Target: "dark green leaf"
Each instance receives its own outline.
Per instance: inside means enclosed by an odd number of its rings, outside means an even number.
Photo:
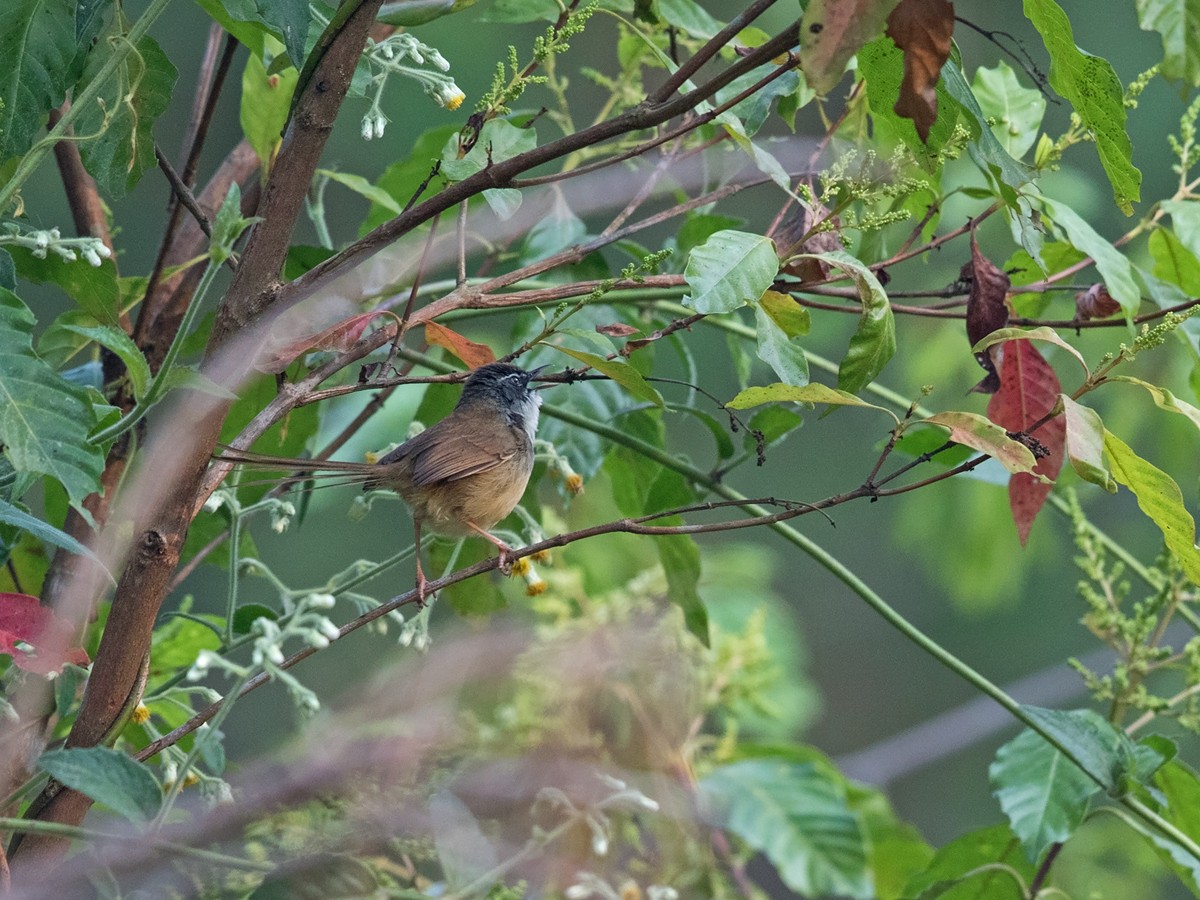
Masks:
[[[16,273],[14,260],[11,255],[7,250],[0,248],[0,288],[11,290],[15,290],[16,284]]]
[[[58,286],[85,312],[98,322],[115,325],[118,321],[119,292],[114,261],[105,259],[99,267],[94,267],[82,260],[68,261],[52,253],[41,259],[25,248],[11,247],[12,256],[17,272],[21,277],[38,284],[50,283]]]
[[[136,398],[141,399],[152,378],[149,366],[140,350],[127,333],[116,327],[99,325],[91,326],[69,323],[64,323],[60,327],[67,331],[99,344],[114,353],[125,365]]]
[[[998,864],[1009,868],[1028,885],[1034,875],[1034,869],[1025,858],[1018,841],[1006,825],[996,825],[963,834],[938,850],[928,867],[908,883],[901,895],[905,898],[953,897],[958,900],[1026,900],[1018,881],[1005,872],[991,868]],[[964,892],[949,894],[950,890],[961,883]]]
[[[105,192],[114,197],[121,197],[135,185],[145,171],[157,165],[154,150],[153,126],[156,119],[167,107],[178,72],[155,41],[147,35],[138,42],[135,54],[129,55],[101,92],[103,102],[80,110],[75,125],[77,133],[92,134],[103,131],[97,138],[79,144],[80,154],[87,169]],[[89,56],[89,63],[80,85],[85,85],[95,77],[108,58],[106,54],[94,53]]]
[[[30,339],[35,319],[23,302],[13,293],[0,288],[0,410],[0,439],[15,470],[48,475],[58,480],[66,490],[73,506],[81,510],[84,498],[97,489],[104,459],[102,451],[88,442],[87,435],[95,420],[86,391],[67,382],[34,354]]]
[[[115,0],[78,0],[75,19],[76,35],[76,43],[82,48],[89,44],[94,37],[98,34],[114,5]]]
[[[0,522],[20,529],[51,545],[64,549],[71,553],[90,558],[104,569],[103,563],[85,546],[71,536],[5,500],[0,499]]]
[[[1089,710],[1053,710],[1030,706],[1021,707],[1034,723],[1051,735],[1063,748],[1071,753],[1075,761],[1092,780],[1107,789],[1112,787],[1133,767],[1132,745],[1128,738],[1100,716]]]
[[[783,881],[793,890],[806,895],[844,895],[856,898],[875,897],[867,864],[866,838],[859,818],[847,805],[843,785],[812,763],[798,763],[780,759],[766,758],[739,762],[718,768],[700,782],[700,794],[707,822],[733,832],[754,849],[761,851],[774,865]]]
[[[1069,102],[1094,137],[1101,162],[1112,186],[1116,203],[1127,216],[1133,214],[1132,204],[1140,199],[1141,172],[1132,163],[1132,145],[1126,130],[1126,115],[1122,84],[1108,61],[1084,52],[1077,47],[1069,19],[1055,0],[1024,0],[1024,13],[1040,34],[1051,59],[1049,79],[1052,87]],[[1110,284],[1110,292],[1120,300]]]
[[[1119,302],[1128,315],[1134,315],[1141,303],[1141,291],[1134,278],[1132,267],[1128,259],[1068,205],[1042,197],[1042,207],[1054,224],[1061,228],[1065,239],[1092,258],[1111,296]]]
[[[0,6],[0,58],[7,61],[0,69],[0,160],[25,153],[46,121],[49,111],[59,106],[65,98],[67,88],[78,78],[80,56],[77,52],[75,4],[69,0],[5,0]]]
[[[308,0],[255,0],[257,9],[263,21],[281,35],[289,57],[297,70],[302,69],[305,59],[305,44],[309,29],[310,9]]]
[[[710,646],[708,614],[697,588],[701,572],[701,559],[699,547],[690,535],[665,535],[654,537],[668,586],[668,599],[682,610],[686,627],[706,647]],[[696,498],[679,473],[663,468],[651,487],[646,500],[647,511],[657,511],[689,505]],[[663,526],[683,525],[682,516],[672,516],[654,520],[649,524]]]
[[[658,0],[657,9],[664,19],[673,26],[697,38],[708,39],[712,37],[724,27],[722,23],[713,18],[707,11],[692,0]]]
[[[148,822],[158,812],[162,802],[161,787],[148,767],[124,753],[104,747],[92,747],[47,751],[38,760],[38,767],[66,786],[77,790],[133,822]]]
[[[233,625],[235,634],[249,634],[255,620],[263,618],[276,622],[279,618],[278,612],[271,608],[261,604],[253,603],[238,606],[234,615]]]
[[[1195,296],[1200,293],[1200,261],[1192,250],[1185,246],[1172,230],[1162,227],[1152,231],[1148,240],[1148,249],[1154,261],[1153,272],[1155,276],[1177,286],[1188,296]]]
[[[803,417],[792,410],[781,406],[770,406],[756,412],[751,418],[748,424],[751,431],[756,431],[762,434],[765,447],[770,447],[780,441],[803,423]],[[742,441],[747,451],[756,449],[757,442],[753,434],[747,434]]]
[[[693,249],[689,256],[684,275],[692,292],[682,303],[702,313],[728,312],[759,300],[772,283],[778,271],[779,262],[772,241],[766,237],[732,230],[723,230],[713,234],[701,245]]]

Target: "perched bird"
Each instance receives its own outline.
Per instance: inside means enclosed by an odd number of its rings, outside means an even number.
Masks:
[[[475,369],[466,379],[460,399],[449,415],[372,463],[292,459],[227,448],[216,456],[217,460],[255,467],[268,467],[293,471],[342,473],[363,482],[364,489],[387,488],[396,491],[412,510],[417,551],[416,582],[419,602],[424,604],[427,581],[420,562],[421,529],[427,525],[437,533],[453,536],[480,535],[498,547],[501,568],[507,566],[511,548],[488,530],[514,510],[525,490],[534,464],[534,441],[542,398],[529,386],[531,380],[543,367],[528,371],[507,363],[491,363]]]

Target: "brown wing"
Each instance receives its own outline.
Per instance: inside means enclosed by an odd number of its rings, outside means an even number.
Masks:
[[[505,424],[498,428],[494,427],[464,435],[461,428],[446,429],[442,427],[449,420],[443,420],[405,443],[378,461],[381,465],[407,458],[413,459],[412,481],[417,486],[453,481],[486,471],[513,457],[517,451],[517,434]]]

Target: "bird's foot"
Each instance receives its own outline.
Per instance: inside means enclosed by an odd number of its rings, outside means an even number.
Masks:
[[[515,560],[511,559],[512,548],[501,542],[497,542],[499,570],[506,576],[511,575]]]

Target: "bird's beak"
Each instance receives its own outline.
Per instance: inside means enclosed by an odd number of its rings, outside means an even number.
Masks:
[[[551,368],[551,364],[545,364],[532,369],[528,371],[530,381],[531,381],[544,370]],[[551,387],[556,386],[556,383],[548,383],[530,387],[529,390],[542,390]]]

